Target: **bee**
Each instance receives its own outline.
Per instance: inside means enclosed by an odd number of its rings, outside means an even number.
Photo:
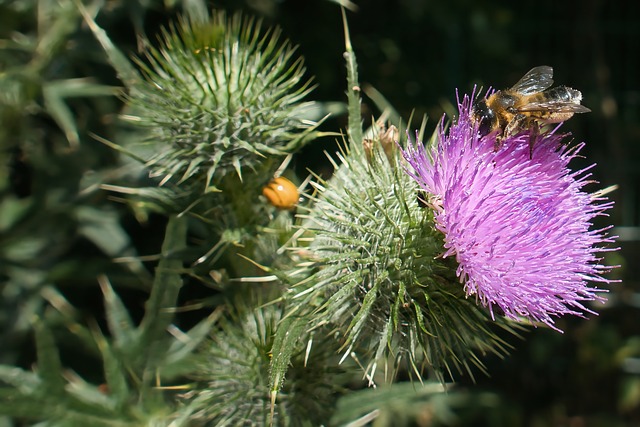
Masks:
[[[297,187],[288,179],[282,176],[279,176],[270,181],[263,189],[262,192],[263,196],[274,206],[279,209],[286,210],[291,210],[295,207],[299,200],[299,192]]]
[[[530,70],[512,88],[497,91],[474,104],[471,116],[473,121],[478,124],[478,131],[483,136],[497,131],[496,144],[496,149],[500,148],[502,139],[516,134],[527,129],[531,130],[529,145],[531,157],[533,150],[533,145],[542,125],[564,122],[570,118],[576,113],[584,113],[592,110],[580,104],[582,97],[581,91],[564,86],[551,88],[553,82],[553,68],[549,66],[539,66]]]

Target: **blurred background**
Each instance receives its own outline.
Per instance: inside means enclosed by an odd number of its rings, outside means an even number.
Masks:
[[[609,276],[623,281],[611,287],[608,304],[593,307],[600,315],[584,319],[562,319],[558,323],[564,334],[540,328],[526,333],[523,341],[510,340],[514,347],[511,356],[503,360],[486,358],[490,377],[476,375],[476,384],[466,377],[458,378],[460,389],[497,396],[489,411],[513,413],[528,426],[640,426],[640,175],[640,2],[606,0],[514,2],[501,1],[353,0],[357,7],[347,13],[364,94],[381,94],[406,121],[413,114],[415,124],[426,114],[429,134],[443,114],[454,112],[456,90],[469,94],[475,85],[500,89],[513,85],[525,72],[537,65],[554,66],[556,83],[579,89],[592,112],[574,117],[562,127],[578,141],[585,141],[583,164],[574,164],[575,169],[597,163],[592,176],[601,183],[588,188],[592,191],[615,184],[619,188],[609,196],[617,205],[598,226],[613,224],[621,251],[606,255],[606,264],[621,266]],[[143,255],[160,242],[163,219],[151,217],[142,222],[120,211],[99,192],[78,193],[77,189],[100,181],[117,157],[114,151],[90,138],[88,132],[112,138],[121,104],[109,87],[120,84],[91,34],[75,27],[50,29],[39,26],[38,1],[0,1],[0,56],[4,69],[0,87],[2,127],[0,131],[2,212],[0,219],[2,298],[0,309],[0,362],[28,366],[34,360],[31,340],[26,332],[29,314],[38,310],[39,283],[54,282],[71,302],[90,311],[101,311],[101,295],[94,282],[97,270],[120,278],[123,299],[144,300],[144,291],[138,282],[127,283],[125,268],[109,261],[130,243]],[[211,7],[246,11],[282,28],[284,35],[297,45],[317,86],[310,98],[328,104],[345,101],[344,37],[339,6],[330,0],[231,0],[210,2]],[[179,7],[171,1],[113,0],[97,20],[121,50],[132,56],[145,48],[137,34],[146,34],[153,43],[160,28],[178,15]],[[322,151],[336,151],[334,137],[307,146],[294,160],[295,170],[304,177],[309,169],[327,176],[332,171]],[[48,31],[57,36],[29,51],[29,40],[16,40],[16,35]],[[121,224],[110,241],[98,237],[90,225],[106,227]],[[335,114],[323,125],[326,131],[345,127],[347,115]],[[364,96],[363,120],[380,114],[373,101]],[[56,106],[63,99],[78,128],[65,127],[66,114]],[[10,74],[4,72],[23,63],[23,72]],[[23,284],[19,290],[6,284],[18,280]]]

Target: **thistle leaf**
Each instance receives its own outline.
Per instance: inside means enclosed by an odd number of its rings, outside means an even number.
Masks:
[[[35,373],[27,371],[17,367],[5,365],[0,365],[0,381],[6,384],[13,386],[23,394],[29,394],[34,393],[38,390],[42,383],[41,379]]]
[[[122,352],[130,355],[131,349],[135,348],[135,344],[139,338],[139,334],[135,327],[126,307],[115,292],[106,278],[103,277],[98,280],[104,297],[105,307],[105,312],[111,335],[113,339],[114,346]],[[103,348],[106,344],[101,336],[95,338],[101,351],[108,351]]]
[[[129,237],[118,221],[119,219],[115,211],[95,208],[88,206],[81,206],[76,210],[81,234],[91,241],[105,253],[109,256],[114,257],[126,255],[126,251],[131,244]]]
[[[46,395],[48,394],[57,395],[64,393],[64,381],[62,371],[62,366],[57,348],[52,334],[48,327],[39,319],[34,321],[34,326],[37,354],[38,374],[42,382],[42,388],[38,391]]]
[[[111,345],[101,334],[95,333],[94,338],[101,354],[105,379],[109,394],[120,407],[124,406],[131,395],[131,390],[128,384],[126,368],[124,364]]]
[[[77,146],[79,143],[79,136],[75,119],[73,113],[65,102],[65,98],[76,97],[103,96],[112,96],[118,94],[120,89],[113,87],[94,83],[87,79],[69,79],[63,80],[44,82],[42,88],[44,103],[48,112],[64,132],[71,146]]]
[[[162,246],[162,258],[157,266],[151,294],[145,306],[145,314],[139,327],[141,337],[137,348],[145,357],[144,363],[148,371],[155,369],[160,354],[165,352],[156,347],[164,345],[166,332],[174,317],[173,310],[176,306],[178,294],[182,284],[181,273],[183,269],[182,261],[175,256],[186,247],[187,218],[174,216],[169,219],[166,229],[165,239]]]
[[[348,113],[348,133],[350,141],[355,142],[352,149],[356,151],[360,149],[359,145],[363,139],[363,134],[361,116],[361,101],[360,94],[361,90],[359,84],[356,58],[352,47],[345,10],[342,9],[343,24],[345,39],[345,50],[344,57],[346,61],[347,69],[347,85]]]
[[[272,411],[274,406],[276,397],[282,386],[293,355],[299,348],[299,342],[307,323],[307,319],[300,317],[290,317],[283,320],[278,326],[274,339],[272,349],[272,357],[269,372],[269,382],[270,386]]]
[[[193,366],[196,350],[209,335],[212,327],[221,315],[221,311],[214,311],[211,315],[201,321],[185,333],[180,332],[180,338],[173,341],[166,353],[164,361],[162,363],[162,376],[166,378],[175,377],[192,373],[194,369]]]
[[[140,76],[127,58],[112,42],[104,30],[97,25],[92,15],[79,0],[74,0],[85,21],[96,38],[103,48],[111,64],[117,72],[119,78],[128,89],[132,89],[140,80]]]

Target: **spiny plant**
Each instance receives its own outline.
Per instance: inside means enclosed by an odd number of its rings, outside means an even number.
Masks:
[[[511,346],[504,339],[519,332],[527,322],[554,327],[554,317],[592,313],[583,301],[604,301],[603,290],[588,283],[612,283],[601,275],[610,270],[595,254],[615,250],[607,246],[614,241],[603,229],[592,230],[592,220],[612,207],[600,193],[590,194],[581,189],[587,184],[585,171],[572,172],[567,165],[580,147],[569,149],[561,144],[562,136],[548,129],[535,137],[533,156],[524,154],[534,131],[529,129],[499,145],[495,133],[480,137],[477,124],[469,118],[472,96],[458,102],[459,115],[448,129],[442,121],[429,147],[400,138],[397,145],[390,143],[387,131],[371,139],[364,138],[359,115],[359,89],[356,64],[346,33],[349,110],[348,144],[333,162],[337,172],[328,180],[315,183],[317,193],[301,227],[308,233],[307,269],[291,270],[289,278],[294,283],[287,294],[291,317],[296,316],[306,332],[325,329],[331,332],[341,346],[343,360],[349,356],[359,359],[373,385],[377,368],[383,363],[386,383],[393,380],[399,368],[408,369],[421,381],[424,373],[432,373],[440,382],[464,373],[473,377],[473,365],[486,373],[481,357],[490,352],[502,358]],[[274,358],[273,391],[278,390],[285,358]]]
[[[223,11],[214,11],[209,13],[184,15],[163,31],[158,47],[149,46],[143,58],[136,58],[140,73],[123,59],[86,12],[85,18],[107,52],[127,87],[127,113],[122,117],[145,132],[141,138],[146,141],[120,145],[103,141],[139,161],[156,185],[152,187],[136,187],[129,185],[109,185],[108,189],[126,195],[132,206],[169,213],[187,214],[200,220],[194,231],[202,245],[201,253],[195,263],[201,270],[215,268],[215,261],[221,256],[230,266],[232,277],[241,276],[249,264],[240,260],[239,254],[260,263],[270,257],[258,252],[266,239],[282,239],[281,226],[292,217],[273,206],[261,194],[284,160],[307,143],[322,135],[314,118],[317,113],[316,103],[302,100],[313,88],[306,77],[303,61],[289,41],[283,41],[279,29],[263,29],[260,22],[237,13],[230,17]]]
[[[127,307],[104,276],[99,279],[103,294],[108,331],[104,331],[95,324],[89,328],[80,318],[80,313],[53,287],[44,288],[43,293],[50,306],[41,318],[33,319],[37,354],[33,371],[0,364],[0,413],[28,421],[40,421],[52,426],[182,426],[191,425],[189,419],[191,412],[175,400],[166,386],[179,384],[194,367],[194,350],[207,335],[216,319],[212,314],[187,331],[181,331],[173,324],[178,295],[183,284],[181,261],[171,255],[186,245],[187,218],[172,218],[169,222],[152,289],[145,306],[144,316],[138,324],[132,319]],[[64,325],[75,338],[76,343],[90,355],[86,363],[98,360],[103,364],[92,371],[103,379],[99,384],[93,383],[63,365],[53,331]]]
[[[246,294],[241,300],[237,299],[230,304],[232,312],[219,321],[210,333],[211,337],[200,350],[196,378],[200,384],[185,396],[194,412],[193,419],[212,425],[242,425],[309,426],[322,424],[331,416],[337,397],[344,392],[344,385],[350,377],[354,367],[348,365],[338,366],[335,348],[329,337],[319,337],[314,351],[308,353],[304,345],[297,348],[291,359],[291,366],[287,376],[287,381],[272,412],[269,391],[269,369],[276,330],[283,318],[285,311],[281,305],[273,304],[263,305],[248,302]]]
[[[333,161],[337,172],[328,180],[318,179],[314,186],[317,192],[310,210],[301,215],[308,245],[303,252],[306,268],[290,269],[288,279],[293,284],[286,295],[292,324],[300,326],[302,335],[314,331],[331,332],[345,359],[350,356],[361,363],[371,384],[393,381],[399,371],[407,371],[420,381],[428,372],[442,382],[460,372],[473,376],[472,365],[483,370],[481,356],[487,353],[506,355],[509,346],[500,335],[500,328],[510,334],[517,334],[518,326],[501,317],[494,322],[489,313],[466,298],[457,278],[455,261],[441,257],[444,251],[441,235],[433,225],[433,210],[421,207],[419,188],[402,169],[399,151],[396,146],[398,133],[374,131],[372,138],[365,138],[360,119],[360,94],[355,57],[346,31],[349,113],[348,142]],[[274,356],[272,367],[272,384],[274,393],[278,390],[286,371],[288,347],[297,343],[286,339],[296,328],[289,325],[277,331],[282,337],[283,348],[274,348],[274,355],[279,353],[285,357]],[[378,364],[383,364],[384,378],[376,378]]]
[[[149,47],[144,59],[137,60],[144,76],[128,98],[133,111],[129,119],[149,129],[153,152],[146,165],[152,176],[160,177],[161,183],[196,184],[204,191],[218,191],[226,176],[233,172],[241,180],[250,170],[269,177],[284,156],[295,152],[307,142],[315,138],[317,123],[308,118],[314,103],[302,101],[312,88],[309,79],[305,80],[305,68],[302,59],[288,41],[281,41],[281,31],[277,28],[264,31],[260,22],[238,14],[228,17],[223,11],[215,11],[211,17],[183,17],[165,29],[159,47]],[[237,185],[235,180],[227,185]]]
[[[358,364],[371,388],[398,380],[399,373],[427,383],[415,399],[438,404],[447,379],[484,370],[482,357],[489,352],[502,358],[508,351],[507,337],[520,333],[522,320],[540,320],[552,327],[554,315],[580,313],[581,301],[596,299],[597,288],[584,288],[585,271],[595,281],[605,269],[594,256],[599,243],[610,242],[603,230],[589,231],[589,220],[611,206],[581,191],[585,176],[566,170],[567,151],[553,151],[557,138],[544,134],[534,150],[547,150],[546,163],[528,163],[527,134],[509,140],[511,151],[499,151],[490,136],[481,140],[468,119],[469,98],[461,103],[451,131],[441,125],[429,146],[417,148],[393,129],[363,133],[357,67],[345,19],[348,113],[347,133],[340,152],[331,157],[337,172],[327,180],[316,176],[312,194],[298,208],[299,230],[292,228],[294,218],[258,196],[284,157],[321,134],[309,116],[312,104],[301,101],[311,88],[303,75],[304,67],[288,43],[280,43],[278,30],[264,32],[254,20],[219,13],[186,16],[164,31],[160,44],[135,61],[141,73],[119,52],[78,0],[77,4],[126,87],[127,119],[145,129],[145,149],[105,142],[138,160],[151,179],[150,187],[103,185],[168,216],[165,237],[141,321],[137,323],[104,276],[100,276],[107,328],[87,327],[55,289],[44,289],[51,308],[35,322],[37,356],[34,371],[0,365],[0,413],[53,426],[94,425],[136,426],[225,425],[316,425],[342,419],[331,414],[350,400],[343,395],[368,397],[374,393],[350,391],[363,385],[350,368]],[[540,258],[563,253],[556,247],[553,254],[522,230],[505,242],[499,220],[485,222],[497,190],[485,184],[524,164],[518,179],[499,179],[500,185],[516,185],[499,194],[512,215],[529,214],[545,226],[556,218],[552,209],[528,210],[527,206],[547,206],[520,186],[551,163],[562,180],[550,183],[558,199],[573,191],[569,204],[591,207],[583,216],[562,217],[579,235],[591,237],[572,248],[587,268],[569,271],[569,281],[578,292],[554,293],[559,287],[546,288],[546,302],[554,302],[555,312],[543,307],[543,313],[523,310],[537,285],[503,274],[496,287],[484,265],[504,267],[504,251],[523,244]],[[63,367],[51,331],[62,323],[101,361],[101,388]],[[179,329],[180,293],[187,276],[216,286],[207,299],[192,305],[215,309],[190,328]],[[393,413],[396,407],[381,411],[383,400],[407,388],[390,388],[349,414]],[[474,233],[486,222],[496,239]],[[466,184],[479,187],[476,200],[468,194]],[[506,287],[520,299],[504,301]],[[474,262],[487,256],[492,263]]]

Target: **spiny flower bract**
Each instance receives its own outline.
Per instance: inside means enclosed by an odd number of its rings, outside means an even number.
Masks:
[[[160,177],[163,181],[199,183],[205,191],[218,186],[220,180],[231,172],[242,179],[243,173],[256,170],[268,177],[285,155],[295,151],[312,138],[317,124],[309,119],[313,103],[301,101],[311,89],[308,82],[303,80],[305,70],[302,59],[295,56],[295,48],[288,42],[281,42],[279,29],[263,31],[260,24],[239,14],[229,18],[222,12],[215,12],[211,18],[198,21],[186,18],[165,31],[159,48],[151,47],[146,56],[147,61],[138,60],[145,77],[130,93],[129,102],[133,109],[132,122],[149,128],[153,151],[147,163],[152,175]]]
[[[604,229],[593,230],[592,221],[596,216],[603,215],[613,204],[584,191],[583,187],[590,182],[589,168],[573,172],[568,167],[568,163],[577,156],[583,144],[571,147],[562,143],[566,136],[554,131],[534,134],[533,149],[530,148],[531,129],[503,139],[496,145],[496,132],[481,137],[471,117],[471,98],[465,97],[459,106],[459,117],[447,132],[442,123],[439,128],[438,144],[428,149],[417,141],[403,153],[408,163],[407,171],[428,194],[428,201],[435,213],[435,226],[443,235],[445,248],[444,257],[455,257],[458,264],[457,274],[468,296],[473,295],[494,314],[495,306],[510,319],[524,318],[554,327],[555,318],[567,314],[582,316],[593,311],[584,305],[586,301],[604,301],[600,288],[590,286],[587,282],[610,283],[601,275],[611,268],[602,265],[597,253],[609,250],[603,245],[612,241]]]

